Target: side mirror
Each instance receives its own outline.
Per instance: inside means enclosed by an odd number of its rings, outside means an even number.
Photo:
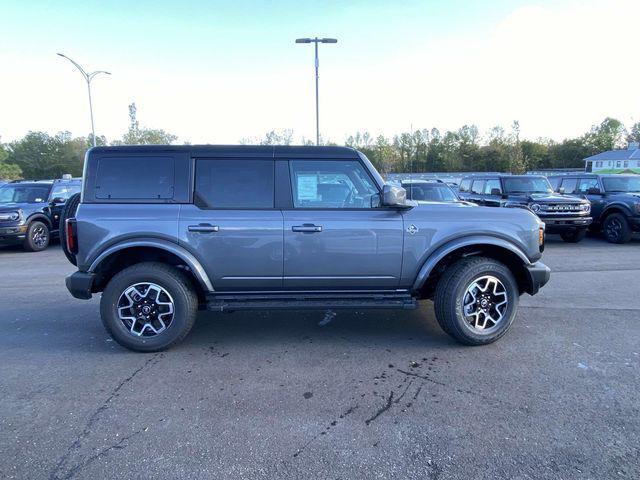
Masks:
[[[492,188],[491,191],[491,195],[494,196],[500,196],[502,193],[500,189],[498,188]]]
[[[565,189],[564,187],[560,187],[558,190],[558,193],[564,195],[565,193]]]
[[[406,194],[406,190],[401,187],[389,185],[384,185],[383,190],[383,197],[382,202],[384,206],[399,208],[411,208],[411,205],[407,204]]]
[[[590,195],[597,195],[601,194],[601,192],[599,188],[597,187],[591,187],[587,190],[587,194]]]
[[[52,205],[53,204],[58,204],[65,203],[66,201],[64,198],[60,197],[56,197],[51,200]]]

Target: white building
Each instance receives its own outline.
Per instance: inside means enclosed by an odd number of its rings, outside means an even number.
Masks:
[[[640,149],[638,143],[630,143],[626,150],[615,150],[603,152],[585,159],[585,171],[596,173],[635,173],[640,174]]]

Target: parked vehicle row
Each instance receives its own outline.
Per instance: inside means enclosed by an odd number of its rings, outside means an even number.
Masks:
[[[600,174],[577,173],[553,177],[548,178],[556,191],[564,195],[576,195],[589,201],[591,205],[591,215],[593,219],[590,229],[594,231],[602,232],[607,240],[613,243],[625,243],[630,241],[633,232],[640,232],[640,175]]]
[[[607,240],[613,243],[625,243],[629,241],[633,232],[640,232],[640,175],[598,175],[586,173],[573,173],[564,175],[546,177],[537,175],[474,175],[463,178],[459,187],[459,198],[481,205],[496,207],[521,207],[530,209],[545,223],[547,234],[559,233],[566,242],[579,242],[585,236],[587,229],[597,232],[602,232]]]
[[[66,284],[73,297],[87,299],[101,291],[101,320],[114,339],[127,348],[142,351],[158,351],[181,341],[191,329],[198,307],[219,311],[280,308],[414,308],[419,299],[433,299],[437,320],[445,332],[464,344],[479,345],[493,342],[504,335],[513,323],[521,293],[535,294],[549,280],[550,270],[540,261],[544,247],[544,224],[528,209],[492,209],[459,201],[446,184],[433,184],[437,201],[407,200],[404,188],[386,184],[364,154],[346,147],[278,147],[148,146],[144,147],[100,147],[91,149],[86,157],[82,198],[76,212],[71,199],[64,214],[67,218],[63,246],[78,270],[67,278]],[[409,196],[418,197],[418,185]]]
[[[40,251],[47,248],[51,239],[59,235],[60,216],[65,203],[70,196],[80,191],[81,187],[81,179],[75,178],[64,178],[55,180],[33,181],[14,181],[0,186],[0,245],[21,244],[26,251]]]

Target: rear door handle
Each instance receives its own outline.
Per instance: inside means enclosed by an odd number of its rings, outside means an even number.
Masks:
[[[311,224],[305,224],[297,226],[292,226],[292,231],[295,232],[303,232],[308,233],[321,232],[322,230],[322,226],[319,226]]]
[[[188,227],[188,231],[192,232],[203,233],[212,233],[220,231],[218,226],[216,226],[208,224],[200,224],[198,225],[189,225]]]

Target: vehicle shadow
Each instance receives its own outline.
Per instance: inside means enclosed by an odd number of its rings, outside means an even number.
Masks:
[[[421,302],[418,309],[409,311],[393,310],[337,310],[333,311],[299,310],[246,311],[231,313],[199,312],[195,325],[184,341],[168,350],[191,353],[214,347],[218,350],[253,348],[280,349],[284,346],[299,350],[310,343],[327,345],[350,344],[359,348],[386,349],[405,348],[409,346],[428,348],[450,347],[459,345],[442,331],[435,320],[431,302]],[[100,321],[97,301],[80,305],[60,305],[47,309],[47,317],[22,318],[17,314],[8,316],[20,319],[4,325],[6,335],[0,341],[0,346],[15,342],[29,346],[29,351],[52,351],[89,354],[120,354],[128,351],[112,340]]]

